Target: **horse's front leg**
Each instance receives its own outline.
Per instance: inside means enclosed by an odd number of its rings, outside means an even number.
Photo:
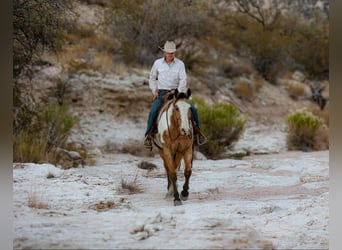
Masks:
[[[180,205],[182,204],[181,199],[180,201],[177,185],[177,175],[176,171],[174,158],[170,152],[166,150],[164,150],[161,155],[163,159],[165,168],[167,173],[168,183],[168,192],[167,197],[172,193],[173,193],[174,199],[174,204],[175,206]]]
[[[175,206],[182,205],[177,187],[177,174],[175,170],[174,168],[171,172],[170,170],[170,178],[169,176],[173,190],[174,198],[174,204]]]
[[[192,169],[193,155],[191,151],[187,153],[184,156],[185,169],[184,170],[185,181],[183,187],[183,189],[181,193],[181,199],[183,200],[187,200],[189,195],[189,191],[188,193],[189,187],[189,183],[190,177],[192,173]]]

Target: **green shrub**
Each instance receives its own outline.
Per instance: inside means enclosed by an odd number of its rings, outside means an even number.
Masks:
[[[13,135],[13,162],[32,162],[39,163],[45,161],[49,161],[49,159],[52,155],[52,153],[57,147],[61,147],[66,141],[69,135],[71,129],[75,122],[75,118],[68,113],[68,107],[65,105],[61,106],[55,105],[40,108],[40,111],[36,113],[28,113],[28,117],[26,117],[25,121],[30,121],[30,123],[25,126],[19,131]]]
[[[301,110],[288,115],[286,121],[288,127],[288,131],[287,144],[289,150],[299,150],[306,151],[327,149],[328,145],[328,132],[327,128],[322,120],[318,117],[314,115],[310,112],[306,110]]]
[[[193,102],[197,106],[200,118],[202,132],[207,136],[208,142],[200,147],[199,150],[209,158],[214,159],[218,159],[223,156],[223,152],[228,148],[228,149],[239,139],[243,132],[247,121],[245,118],[241,117],[239,111],[234,105],[221,103],[210,106],[205,103],[203,99],[195,98],[194,97]]]

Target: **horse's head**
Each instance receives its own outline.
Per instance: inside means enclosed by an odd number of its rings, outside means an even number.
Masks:
[[[192,128],[191,117],[192,115],[191,110],[191,106],[188,99],[189,98],[191,94],[191,90],[189,88],[186,93],[180,92],[178,92],[177,88],[175,91],[175,98],[173,104],[173,113],[175,124],[179,129],[180,133],[180,135],[192,137]]]

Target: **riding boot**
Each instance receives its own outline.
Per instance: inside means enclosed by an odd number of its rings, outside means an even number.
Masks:
[[[152,151],[152,143],[153,133],[151,130],[146,136],[144,140],[144,146]]]

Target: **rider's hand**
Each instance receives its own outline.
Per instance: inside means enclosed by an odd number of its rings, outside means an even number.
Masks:
[[[156,89],[153,96],[153,101],[158,98],[158,89]]]

